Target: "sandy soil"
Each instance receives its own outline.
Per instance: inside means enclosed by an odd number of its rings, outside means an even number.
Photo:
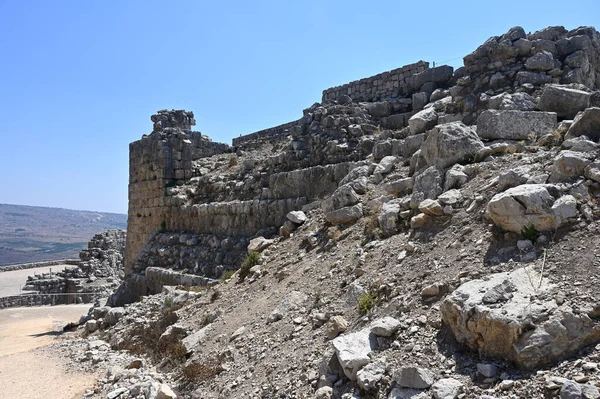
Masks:
[[[80,398],[87,388],[92,387],[96,379],[95,375],[82,373],[67,369],[65,362],[41,352],[41,348],[59,338],[62,326],[70,322],[78,320],[81,315],[87,312],[89,305],[63,305],[50,307],[17,308],[0,310],[0,384],[3,388],[2,396],[7,398],[16,397],[24,399],[63,399]]]
[[[49,273],[51,268],[53,274],[54,273],[61,271],[69,265],[56,265],[52,266],[48,266],[44,267],[20,270],[5,272],[0,272],[0,297],[16,295],[20,294],[20,287],[24,286],[28,276],[36,274]]]

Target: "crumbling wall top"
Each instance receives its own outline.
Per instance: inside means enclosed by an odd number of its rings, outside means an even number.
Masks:
[[[153,132],[161,131],[167,128],[178,128],[182,130],[191,130],[191,126],[195,126],[196,122],[192,111],[178,110],[159,110],[157,113],[151,116],[151,121],[154,123],[153,128]]]

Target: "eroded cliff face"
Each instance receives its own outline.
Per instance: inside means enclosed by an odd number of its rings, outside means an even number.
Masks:
[[[176,345],[184,354],[172,361],[160,361],[160,369],[184,397],[346,398],[357,397],[477,397],[494,392],[521,397],[553,396],[575,389],[597,398],[600,327],[600,291],[596,245],[600,245],[600,143],[600,37],[595,29],[553,27],[528,35],[519,26],[486,42],[465,59],[465,68],[431,67],[422,62],[324,91],[323,101],[305,109],[300,120],[235,139],[234,147],[211,142],[198,132],[192,132],[193,114],[185,111],[161,111],[153,117],[154,132],[131,145],[130,203],[125,282],[113,297],[112,304],[132,303],[142,295],[163,293],[112,313],[121,315],[105,321],[106,308],[91,314],[102,330],[93,333],[119,348],[145,343],[142,331]],[[170,357],[169,346],[143,349],[151,356]],[[110,382],[103,390],[129,388],[125,382]],[[570,356],[580,356],[579,360],[556,363]],[[453,339],[472,350],[463,352]],[[545,369],[534,374],[520,369]]]

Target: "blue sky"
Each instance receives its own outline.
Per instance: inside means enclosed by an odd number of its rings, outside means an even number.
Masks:
[[[228,142],[238,136],[299,118],[303,109],[320,100],[323,89],[421,60],[460,66],[464,57],[491,36],[500,35],[516,24],[531,32],[550,25],[562,25],[569,29],[584,25],[600,26],[600,6],[598,1],[490,2],[437,2],[374,1],[227,1],[78,0],[74,1],[0,0],[0,117],[0,167],[3,183],[0,190],[0,203],[35,205],[125,213],[127,209],[128,144],[151,131],[150,115],[160,109],[183,108],[195,112],[197,129],[217,141]]]

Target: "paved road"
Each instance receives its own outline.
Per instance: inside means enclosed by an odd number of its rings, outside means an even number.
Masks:
[[[28,276],[36,274],[49,273],[51,268],[53,273],[64,270],[64,268],[70,265],[55,265],[53,266],[49,266],[37,268],[19,270],[0,273],[0,297],[16,295],[19,295],[19,288],[25,285]]]

